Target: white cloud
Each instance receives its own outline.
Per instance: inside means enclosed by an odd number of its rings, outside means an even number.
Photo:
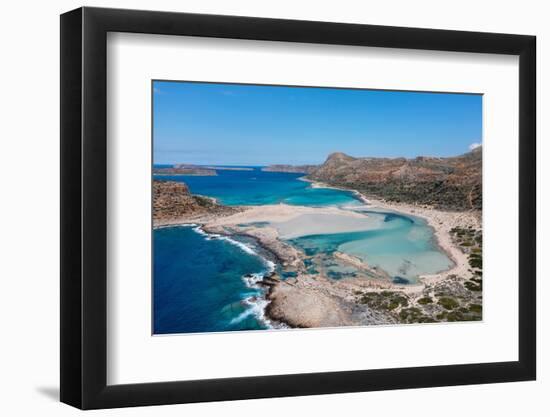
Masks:
[[[469,149],[470,151],[475,149],[481,146],[481,143],[473,143],[469,145]]]

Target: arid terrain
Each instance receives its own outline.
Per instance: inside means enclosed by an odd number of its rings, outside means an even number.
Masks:
[[[367,207],[416,216],[425,219],[434,231],[434,238],[438,246],[453,262],[452,267],[436,274],[420,276],[418,282],[410,284],[395,282],[388,274],[356,257],[340,252],[330,254],[337,263],[355,268],[354,278],[330,279],[324,269],[324,255],[308,256],[287,240],[302,235],[349,232],[364,230],[368,221],[368,214],[335,207],[317,208],[282,204],[257,206],[223,206],[210,197],[192,195],[182,182],[153,181],[153,217],[155,226],[191,223],[198,224],[206,234],[251,238],[279,268],[256,284],[266,288],[267,314],[270,320],[294,327],[328,327],[352,325],[481,320],[482,314],[482,243],[481,220],[481,148],[453,158],[354,158],[341,153],[332,153],[321,166],[271,166],[263,169],[272,172],[309,172],[305,179],[314,187],[331,187],[354,191]]]
[[[427,205],[434,208],[448,210],[482,210],[482,150],[481,146],[461,156],[447,158],[419,157],[413,159],[399,158],[355,158],[339,152],[330,154],[323,164],[309,173],[308,178],[331,185],[344,187],[358,191],[366,195],[380,198],[393,202],[411,203],[419,205]]]

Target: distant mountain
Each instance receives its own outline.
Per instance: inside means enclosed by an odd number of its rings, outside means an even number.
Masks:
[[[271,172],[277,172],[298,173],[302,173],[306,174],[310,173],[319,167],[318,165],[271,165],[262,168],[262,171]]]
[[[459,210],[482,209],[482,150],[481,146],[460,156],[444,158],[430,157],[418,157],[413,159],[399,158],[356,158],[339,152],[330,154],[323,164],[309,173],[308,178],[332,185],[350,188],[364,193],[391,201],[424,204],[442,209]]]

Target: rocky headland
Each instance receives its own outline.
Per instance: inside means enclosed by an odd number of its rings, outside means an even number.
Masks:
[[[330,154],[324,163],[307,174],[309,179],[322,182],[329,185],[356,190],[368,196],[380,198],[391,202],[416,204],[444,210],[482,210],[482,150],[481,146],[460,156],[446,158],[430,157],[418,157],[413,159],[399,158],[357,158],[338,152]]]
[[[257,284],[265,287],[268,304],[265,314],[272,320],[293,327],[329,327],[402,323],[441,322],[482,320],[482,242],[481,219],[481,148],[453,158],[354,158],[341,153],[331,154],[323,164],[312,168],[281,166],[268,167],[265,171],[308,173],[306,179],[315,187],[331,187],[352,190],[368,207],[399,212],[424,218],[433,229],[436,243],[453,262],[452,268],[432,275],[421,276],[415,284],[397,283],[384,271],[369,265],[359,258],[338,251],[331,254],[308,255],[287,241],[295,236],[317,233],[334,233],[364,229],[369,214],[333,207],[306,207],[284,205],[226,207],[207,197],[191,195],[184,183],[154,181],[154,224],[158,226],[170,224],[197,223],[207,233],[252,239],[268,258],[277,264],[276,270]],[[327,260],[355,268],[353,278],[332,279],[325,267]]]
[[[189,192],[187,185],[181,182],[170,181],[154,180],[152,185],[153,203],[153,223],[154,227],[192,222],[197,218],[216,217],[234,214],[239,211],[239,208],[229,207],[218,204],[214,199],[208,197],[193,195]]]

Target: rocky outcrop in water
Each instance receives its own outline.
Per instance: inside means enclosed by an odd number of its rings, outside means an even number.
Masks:
[[[155,225],[192,221],[196,216],[213,215],[227,215],[235,213],[239,211],[239,209],[218,204],[214,199],[207,197],[192,195],[189,191],[187,185],[181,182],[153,180],[153,220]]]
[[[332,153],[323,164],[309,173],[308,178],[336,186],[349,188],[390,201],[428,205],[438,209],[455,210],[482,210],[482,148],[478,147],[472,151],[456,157],[441,158],[435,157],[418,157],[413,159],[399,158],[357,158],[341,153]]]
[[[154,175],[173,175],[175,176],[180,175],[203,176],[216,176],[217,174],[216,170],[207,168],[195,167],[186,166],[188,167],[176,166],[171,168],[156,168],[152,171]]]

